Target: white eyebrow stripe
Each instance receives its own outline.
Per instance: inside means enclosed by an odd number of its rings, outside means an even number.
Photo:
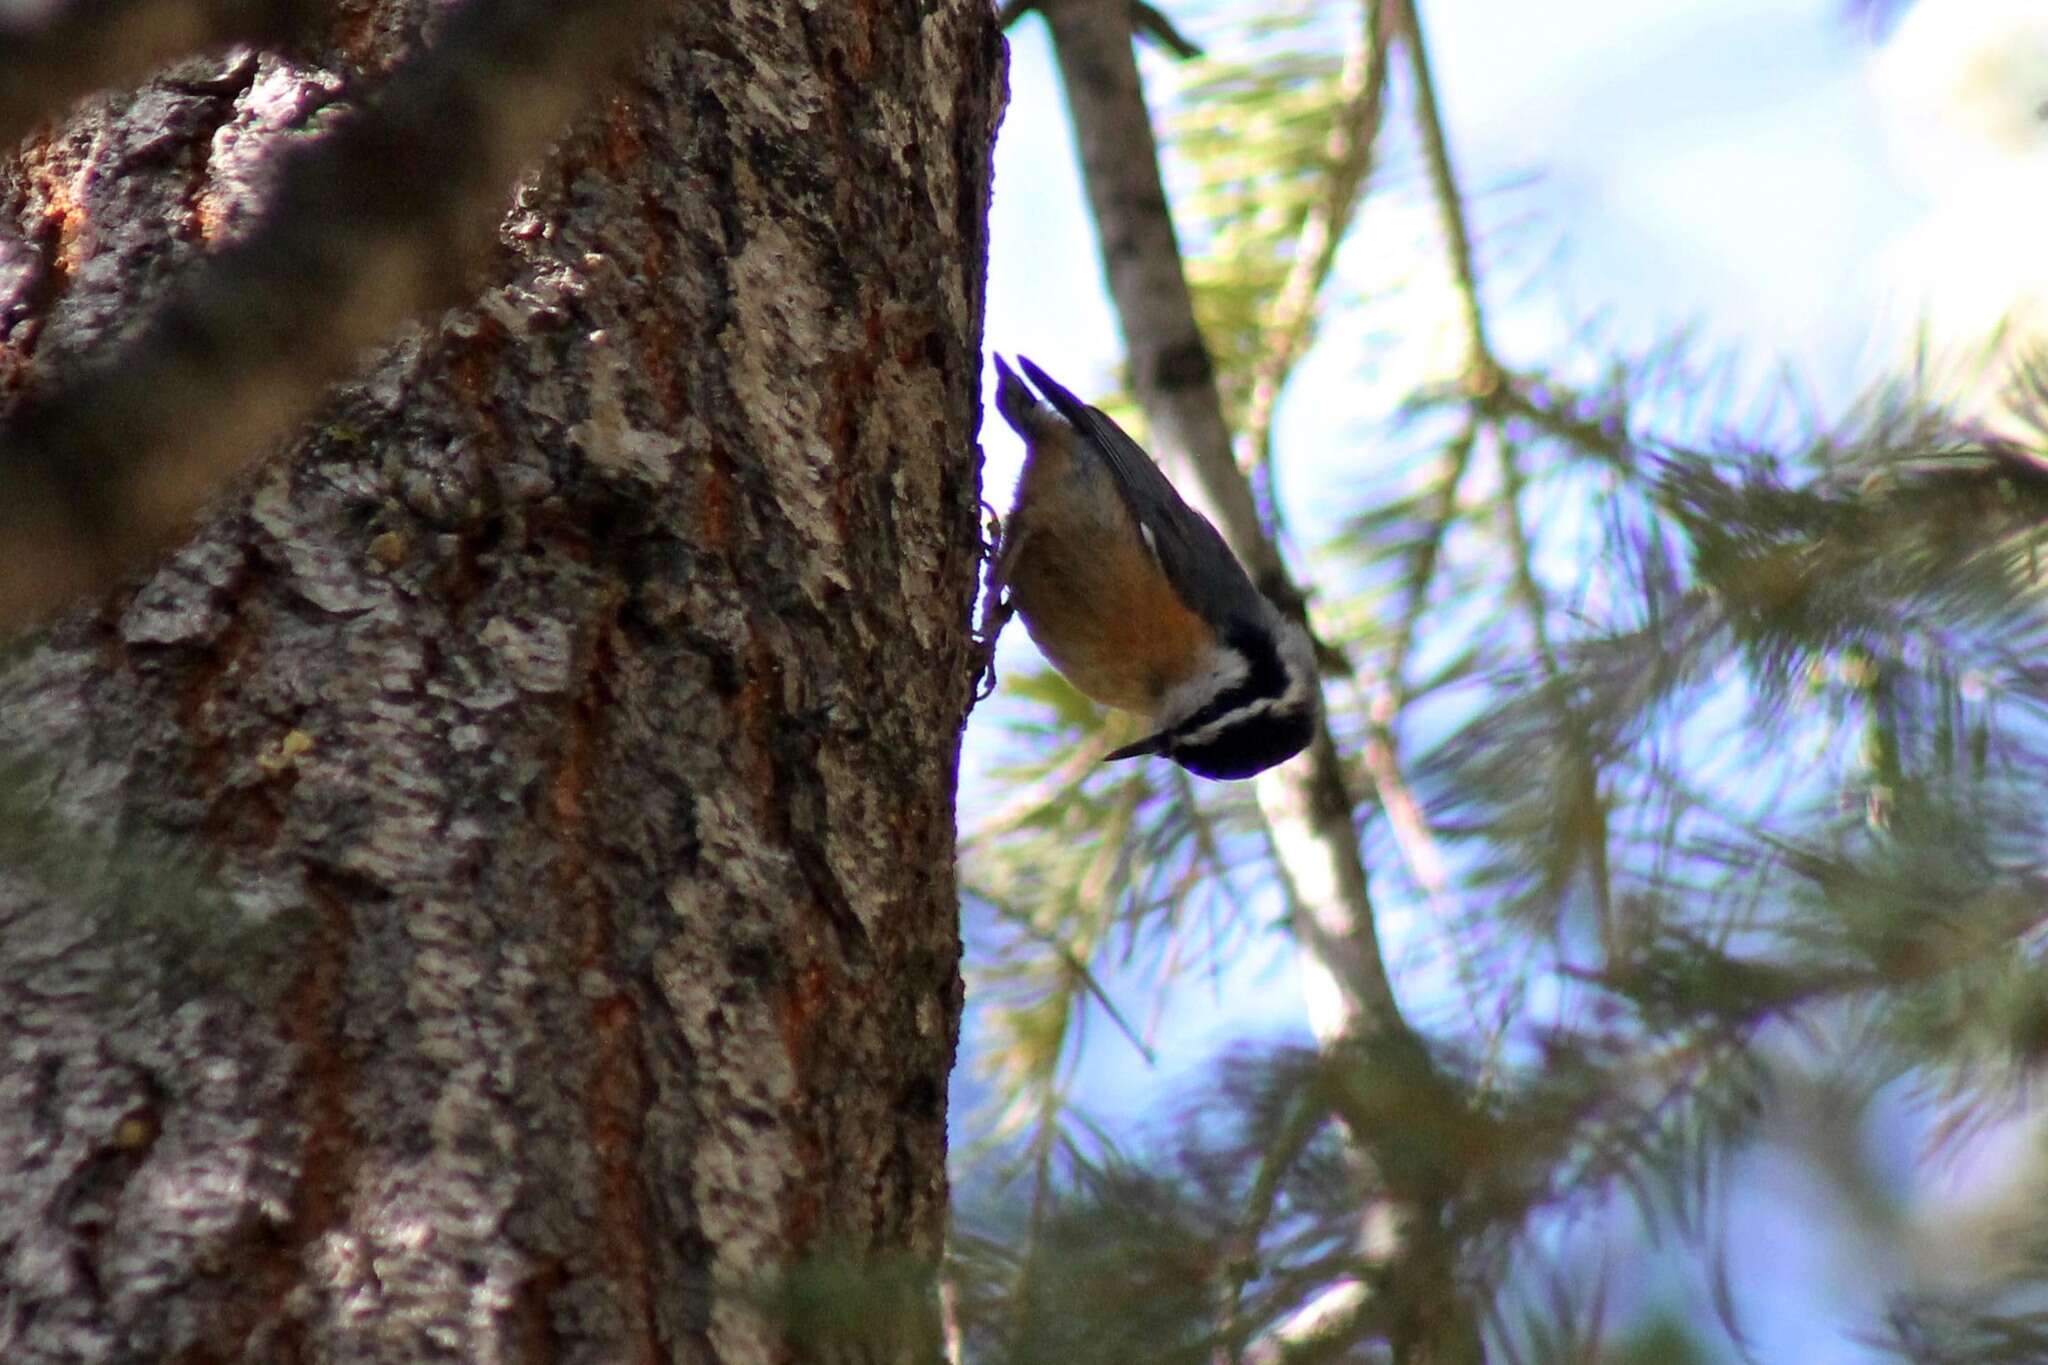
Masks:
[[[1198,730],[1173,736],[1173,745],[1201,746],[1216,738],[1229,729],[1269,712],[1295,710],[1308,700],[1313,686],[1311,678],[1293,670],[1288,670],[1288,686],[1279,696],[1252,697],[1235,709],[1209,722]],[[1244,669],[1240,667],[1233,682],[1243,679]]]
[[[1281,706],[1282,698],[1255,698],[1242,706],[1210,722],[1197,731],[1173,736],[1172,745],[1200,747],[1237,725]]]

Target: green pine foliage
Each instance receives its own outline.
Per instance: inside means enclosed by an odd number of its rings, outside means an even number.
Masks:
[[[1480,1311],[1488,1358],[1521,1362],[1722,1361],[1748,1351],[1722,1214],[1746,1157],[1768,1141],[1809,1168],[1902,1285],[1878,1319],[1840,1323],[1843,1333],[1914,1362],[2048,1359],[2048,1240],[2023,1223],[1935,1274],[1913,1264],[1914,1215],[1863,1154],[1875,1109],[1919,1115],[1923,1168],[1961,1133],[2018,1114],[2048,1045],[2048,647],[2048,447],[1989,437],[1912,391],[1886,392],[1832,426],[1677,340],[1651,355],[1619,355],[1590,333],[1558,356],[1496,357],[1483,331],[1486,259],[1456,260],[1466,209],[1414,68],[1389,60],[1377,172],[1332,157],[1331,127],[1358,114],[1361,66],[1341,54],[1375,28],[1372,1],[1275,7],[1177,72],[1168,153],[1191,277],[1235,420],[1312,335],[1370,327],[1372,300],[1323,272],[1300,343],[1272,312],[1317,215],[1343,229],[1384,195],[1433,195],[1445,215],[1445,260],[1473,307],[1467,362],[1376,430],[1346,493],[1357,507],[1333,543],[1307,547],[1316,623],[1341,668],[1325,679],[1332,726],[1350,766],[1374,900],[1423,924],[1395,976],[1419,1032],[1403,1039],[1231,1052],[1181,1107],[1121,1142],[1069,1102],[1085,1047],[1149,1048],[1157,997],[1203,986],[1252,941],[1286,929],[1285,870],[1247,787],[1191,783],[1165,764],[1098,766],[1124,734],[1050,675],[1008,680],[1006,801],[969,831],[963,865],[973,942],[969,1056],[992,1100],[968,1155],[948,1286],[959,1353],[971,1361],[1278,1361],[1398,1359],[1428,1313],[1384,1255],[1430,1258]],[[1615,1287],[1648,1245],[1707,1314]],[[1377,1222],[1390,1206],[1438,1211],[1389,1243]],[[1358,181],[1332,218],[1330,184],[1341,172]],[[2018,383],[2048,415],[2040,374]]]

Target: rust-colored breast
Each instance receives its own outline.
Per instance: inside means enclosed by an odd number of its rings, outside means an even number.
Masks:
[[[1101,703],[1140,712],[1151,712],[1166,688],[1194,673],[1210,650],[1214,636],[1204,621],[1182,604],[1142,541],[1105,473],[1053,441],[1034,445],[1019,486],[1018,508],[1008,532],[1018,548],[1006,571],[1013,600],[1037,646],[1076,688]]]

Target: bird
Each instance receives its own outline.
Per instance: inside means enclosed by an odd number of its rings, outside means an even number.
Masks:
[[[996,409],[1025,442],[1026,454],[1011,511],[1002,528],[990,577],[995,632],[1014,612],[1047,660],[1083,694],[1102,704],[1147,716],[1151,733],[1106,755],[1105,762],[1159,754],[1204,779],[1233,780],[1251,777],[1300,753],[1315,735],[1322,701],[1313,645],[1306,629],[1261,594],[1213,524],[1184,500],[1150,457],[1108,415],[1084,403],[1026,357],[1016,357],[1023,379],[998,355]]]

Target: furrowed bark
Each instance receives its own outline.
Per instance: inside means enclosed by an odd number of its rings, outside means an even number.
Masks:
[[[17,624],[51,600],[100,590],[184,528],[205,492],[256,454],[401,321],[466,297],[509,182],[539,155],[660,11],[654,0],[492,0],[436,15],[432,41],[329,71],[325,85],[258,87],[259,65],[248,50],[189,65],[155,87],[165,106],[133,117],[120,160],[78,145],[75,128],[37,139],[27,154],[61,174],[83,164],[46,202],[41,252],[12,252],[45,292],[64,292],[78,272],[107,264],[96,238],[106,221],[92,201],[117,198],[139,178],[164,186],[185,177],[136,175],[156,158],[198,155],[211,111],[244,87],[287,126],[325,136],[240,144],[242,174],[269,177],[264,214],[239,220],[230,201],[179,205],[183,236],[209,248],[158,298],[137,292],[120,300],[121,344],[77,356],[58,309],[48,330],[32,315],[9,319],[8,338],[22,359],[3,380],[18,391],[0,440],[0,461],[14,494],[0,508],[0,533],[17,545],[16,571],[0,584],[0,628]],[[163,244],[144,231],[141,250],[157,253]],[[278,111],[280,95],[307,106]],[[209,160],[201,181],[223,178]]]
[[[96,89],[146,78],[158,65],[201,49],[241,43],[280,43],[308,28],[329,8],[318,0],[70,0],[49,13],[30,5],[30,14],[0,17],[0,145],[13,145],[38,119],[59,117],[70,101]]]
[[[979,550],[975,438],[989,150],[1003,82],[993,16],[973,0],[878,8],[738,0],[713,11],[687,5],[514,193],[468,301],[387,346],[276,453],[215,499],[196,534],[128,586],[16,647],[0,684],[0,1358],[13,1362],[762,1361],[812,1357],[763,1311],[758,1290],[804,1256],[888,1254],[935,1262],[944,1230],[944,1102],[959,1013],[952,790],[973,672],[966,632]],[[328,135],[319,113],[343,82],[432,53],[445,5],[391,0],[351,6],[318,58],[264,53],[183,67],[37,138],[5,170],[7,403],[61,359],[102,357],[200,266],[216,225],[263,221],[287,146]],[[939,1339],[935,1303],[870,1358],[929,1360]]]

